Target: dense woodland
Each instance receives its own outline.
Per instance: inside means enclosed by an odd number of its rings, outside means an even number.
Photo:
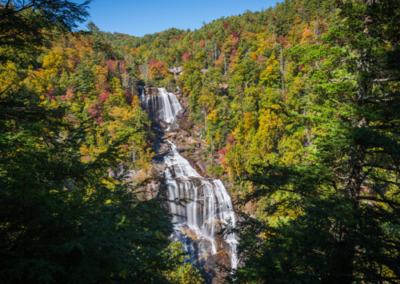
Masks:
[[[150,119],[140,105],[136,87],[146,85],[178,90],[188,97],[190,117],[201,129],[201,137],[206,140],[210,174],[229,180],[234,186],[229,189],[241,220],[236,228],[229,228],[239,235],[240,267],[228,275],[226,282],[240,283],[399,283],[400,279],[400,143],[400,0],[287,0],[269,9],[216,20],[195,31],[172,29],[142,37],[101,32],[91,21],[85,31],[76,32],[77,23],[86,22],[89,2],[80,5],[60,0],[16,1],[0,1],[0,263],[0,280],[6,283],[203,283],[197,268],[188,262],[180,243],[170,243],[168,237],[172,231],[171,217],[161,206],[163,188],[156,199],[145,198],[140,188],[152,174],[153,136]],[[128,183],[124,177],[112,178],[108,172],[121,164],[130,169],[141,170],[140,183]],[[182,74],[172,74],[169,69],[181,66]]]

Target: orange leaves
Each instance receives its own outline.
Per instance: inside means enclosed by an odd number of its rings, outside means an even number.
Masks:
[[[103,66],[96,66],[95,69],[96,78],[95,79],[95,83],[96,93],[99,94],[105,94],[108,90],[109,86],[107,80],[108,72],[108,68],[107,66],[101,67]]]
[[[302,37],[302,38],[300,42],[301,45],[310,45],[312,42],[314,38],[313,32],[309,29],[307,29],[303,32]]]
[[[149,73],[150,74],[150,78],[154,79],[161,78],[159,77],[164,78],[168,76],[168,69],[161,60],[151,65]]]

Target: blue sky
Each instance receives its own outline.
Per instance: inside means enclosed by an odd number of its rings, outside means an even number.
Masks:
[[[103,31],[116,32],[124,33],[136,36],[142,36],[146,34],[163,31],[172,27],[185,30],[188,28],[192,30],[201,28],[203,21],[207,23],[218,18],[241,14],[248,9],[252,11],[260,11],[276,4],[276,0],[251,0],[247,1],[231,0],[219,0],[185,1],[181,0],[171,1],[166,1],[156,0],[152,1],[140,0],[133,1],[125,0],[94,0],[90,5],[91,20]],[[83,24],[79,29],[85,29]]]

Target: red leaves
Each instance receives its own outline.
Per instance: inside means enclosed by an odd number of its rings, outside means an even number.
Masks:
[[[110,92],[108,91],[104,94],[99,95],[99,98],[103,103],[107,101],[110,95]]]
[[[125,95],[127,103],[130,105],[132,104],[133,98],[132,94],[130,90],[131,89],[125,89]]]
[[[149,63],[149,65],[150,67],[156,64],[158,62],[153,58],[152,58]]]
[[[235,140],[235,136],[232,132],[226,141],[228,143],[233,143]]]
[[[222,155],[226,155],[224,154],[229,151],[229,148],[224,148],[220,150],[219,149],[218,154]]]
[[[286,38],[281,35],[280,35],[278,39],[277,38],[277,42],[281,44],[283,47],[286,46],[287,42]]]
[[[60,97],[61,101],[68,101],[74,98],[75,98],[75,96],[72,89],[70,88],[68,88],[67,91],[66,95],[63,95]]]
[[[88,112],[96,122],[97,122],[101,125],[102,125],[104,121],[101,115],[102,110],[102,106],[100,102],[95,101],[90,107],[89,106]]]
[[[109,59],[105,64],[107,68],[109,73],[116,75],[119,73],[118,62],[119,61],[116,61]]]
[[[50,92],[44,95],[44,96],[52,101],[55,100],[54,89],[52,88],[48,91]]]
[[[201,39],[199,45],[200,43],[200,46],[204,47],[205,45],[203,38],[202,41]]]
[[[174,40],[179,40],[182,36],[183,38],[183,35],[179,35],[177,36],[173,35],[170,37]]]
[[[239,35],[237,31],[234,31],[233,34],[232,33],[234,39],[236,39],[240,40],[240,39]]]
[[[223,28],[226,29],[231,29],[231,26],[226,22],[223,23]]]
[[[193,56],[193,54],[191,53],[184,53],[184,55],[182,57],[182,61],[183,63],[190,60]]]

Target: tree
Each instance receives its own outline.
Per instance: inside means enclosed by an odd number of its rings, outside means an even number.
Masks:
[[[335,27],[315,40],[312,45],[295,47],[291,55],[303,59],[301,64],[307,72],[303,77],[308,104],[301,115],[292,112],[290,116],[300,129],[313,129],[312,137],[306,149],[308,156],[304,163],[291,166],[280,162],[272,162],[255,167],[255,173],[247,177],[255,186],[247,200],[265,198],[269,201],[264,210],[267,216],[276,216],[278,221],[246,219],[241,226],[241,250],[245,266],[231,277],[243,282],[266,283],[292,282],[297,283],[395,283],[400,279],[399,266],[399,210],[400,202],[398,198],[399,132],[397,123],[400,101],[398,100],[400,75],[398,65],[399,34],[393,21],[398,21],[400,16],[400,1],[383,2],[377,1],[337,1],[339,12]],[[286,218],[288,212],[295,212],[290,218]]]
[[[96,89],[108,91],[108,80],[107,67],[89,46],[91,38],[67,34],[56,41],[47,35],[75,27],[75,21],[86,15],[86,3],[82,6],[66,1],[51,1],[9,1],[1,6],[0,42],[3,59],[7,64],[0,67],[0,79],[8,87],[2,88],[0,98],[0,217],[0,282],[8,283],[168,283],[165,275],[173,268],[163,253],[169,242],[168,237],[172,232],[170,217],[160,206],[160,196],[151,200],[140,199],[140,186],[127,181],[126,170],[120,177],[112,178],[108,171],[127,158],[124,149],[134,141],[136,148],[145,152],[144,129],[149,123],[148,118],[137,105],[128,106],[118,78],[111,79],[111,87],[121,107],[100,103]],[[118,134],[110,140],[106,131],[113,117],[120,118]],[[43,68],[24,70],[25,63],[19,61],[27,57],[34,65]],[[54,45],[49,51],[43,44],[48,40]],[[48,29],[30,41],[43,28]],[[112,106],[110,116],[105,110]],[[113,98],[104,102],[113,103]],[[40,57],[30,57],[34,53]],[[96,70],[99,78],[96,82]]]
[[[201,284],[205,283],[198,270],[194,266],[194,265],[189,262],[190,258],[186,252],[182,248],[182,243],[178,242],[172,242],[168,247],[167,253],[169,254],[170,262],[172,263],[176,263],[175,269],[171,271],[168,275],[168,279],[171,283],[176,284]]]
[[[27,52],[37,52],[40,47],[45,43],[51,35],[53,28],[63,32],[71,31],[77,27],[77,23],[83,23],[89,15],[87,11],[90,1],[86,1],[81,4],[77,4],[70,1],[53,0],[23,1],[18,0],[14,1],[0,1],[0,31],[2,31],[0,38],[0,45],[3,49],[0,54],[0,63],[4,63],[12,58],[6,52],[7,48],[11,48]]]

